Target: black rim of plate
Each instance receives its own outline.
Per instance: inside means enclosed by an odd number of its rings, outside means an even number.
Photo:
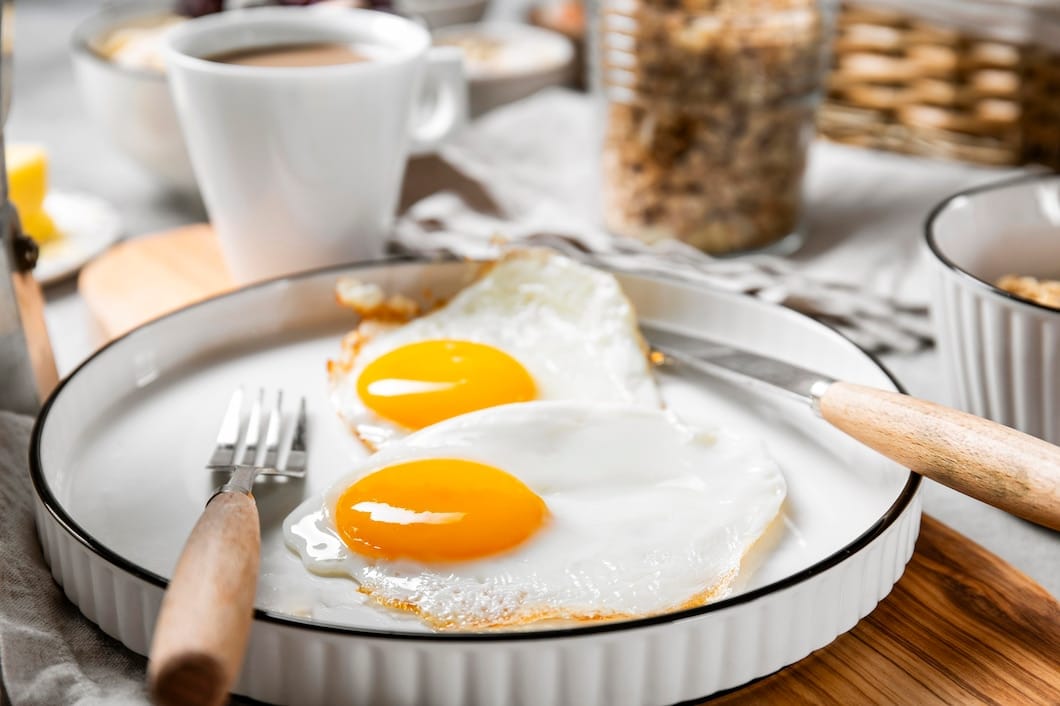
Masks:
[[[530,641],[627,631],[672,623],[748,603],[799,584],[828,570],[862,550],[896,522],[915,496],[921,479],[919,474],[909,470],[909,478],[896,500],[870,528],[841,549],[810,567],[766,586],[703,606],[638,619],[614,621],[569,628],[558,628],[534,631],[452,632],[415,633],[351,627],[302,619],[284,614],[255,608],[254,620],[286,627],[363,638],[433,642],[481,642]],[[331,266],[263,281],[193,304],[150,321],[109,342],[91,355],[62,380],[46,401],[33,426],[29,455],[31,479],[36,493],[53,519],[74,539],[112,565],[144,582],[164,590],[169,584],[165,578],[126,559],[96,539],[71,518],[51,491],[44,478],[41,456],[41,437],[51,408],[67,384],[98,357],[130,336],[189,310],[208,305],[217,300],[236,296],[291,280],[312,278],[326,274],[392,266],[454,263],[462,260],[455,258],[398,257]],[[877,358],[826,324],[814,321],[824,331],[850,345],[872,361],[900,392],[905,392],[895,378]],[[804,319],[809,318],[793,310],[779,309],[788,315]],[[658,280],[658,277],[629,271],[629,275]],[[721,296],[742,296],[717,292]]]
[[[941,202],[930,212],[924,223],[925,241],[932,255],[949,270],[965,281],[973,283],[978,289],[989,292],[1006,300],[1053,314],[1060,314],[1060,310],[1016,295],[974,275],[956,264],[943,251],[936,239],[936,222],[945,213],[950,210],[954,203],[962,199],[984,193],[1003,190],[1029,183],[1040,182],[1055,182],[1060,186],[1060,174],[1050,172],[1018,176],[967,189],[952,195]]]

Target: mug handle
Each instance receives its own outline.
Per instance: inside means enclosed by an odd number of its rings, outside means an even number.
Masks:
[[[414,155],[423,155],[434,151],[468,122],[468,89],[463,63],[463,52],[457,47],[432,47],[427,53],[424,79],[419,100],[420,109],[416,112],[419,118],[412,129],[410,152]]]

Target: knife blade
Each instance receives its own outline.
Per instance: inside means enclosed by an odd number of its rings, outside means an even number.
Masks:
[[[809,404],[816,414],[820,415],[819,398],[835,380],[821,373],[771,357],[696,336],[643,324],[641,329],[652,348],[655,363],[670,361],[715,375],[733,382],[754,387],[770,387],[798,400]]]
[[[804,401],[821,418],[853,438],[903,466],[965,494],[1038,524],[1060,531],[1060,447],[989,420],[903,394],[837,380],[811,370],[767,356],[694,336],[648,325],[641,328],[653,349],[652,360],[664,364],[668,359],[678,365],[748,385],[770,388]]]

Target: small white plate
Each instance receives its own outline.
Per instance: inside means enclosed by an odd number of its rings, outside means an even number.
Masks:
[[[121,219],[116,209],[103,199],[87,194],[59,191],[53,191],[45,199],[44,208],[54,221],[57,228],[63,235],[60,239],[41,245],[41,253],[33,274],[41,285],[46,286],[63,280],[77,273],[84,265],[107,249],[121,237],[123,228]]]
[[[476,22],[482,18],[487,8],[488,0],[395,0],[394,7],[401,14],[408,17],[421,20],[430,29],[465,23]]]
[[[567,83],[573,76],[574,46],[568,38],[557,32],[514,22],[490,21],[479,23],[449,26],[431,32],[435,45],[448,45],[460,47],[465,53],[465,71],[468,79],[471,115],[475,117],[495,108],[527,97],[546,88]]]

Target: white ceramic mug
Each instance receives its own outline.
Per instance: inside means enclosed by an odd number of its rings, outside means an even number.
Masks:
[[[429,32],[409,20],[380,12],[339,8],[268,7],[214,14],[183,23],[168,35],[166,53],[171,88],[198,182],[229,269],[238,281],[247,282],[320,266],[381,256],[393,222],[408,152],[429,150],[444,141],[466,122],[467,90],[459,52],[431,48]],[[257,67],[211,61],[205,58],[256,47],[316,43],[347,43],[370,58],[358,63],[303,67]]]

